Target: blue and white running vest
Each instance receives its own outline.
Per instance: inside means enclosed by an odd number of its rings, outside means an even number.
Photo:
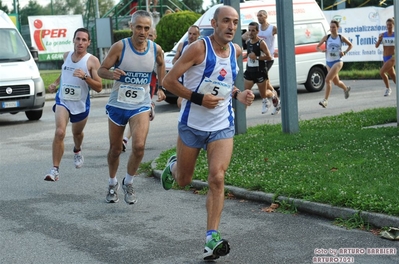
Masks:
[[[388,36],[388,32],[384,32],[383,35],[383,37],[382,42],[383,46],[395,46],[395,34],[393,31],[392,36]]]
[[[205,44],[205,59],[200,64],[192,66],[184,75],[184,86],[193,91],[205,94],[210,93],[224,98],[215,109],[209,109],[204,107],[183,99],[179,118],[179,122],[197,130],[206,131],[218,131],[234,125],[234,114],[231,101],[232,99],[231,94],[234,86],[234,82],[237,76],[239,70],[236,59],[236,50],[234,44],[230,42],[230,56],[227,58],[218,57],[214,52],[211,41],[209,37],[205,37],[203,40]]]
[[[87,111],[90,107],[90,98],[89,93],[90,89],[86,81],[72,75],[76,69],[81,69],[90,76],[87,66],[87,62],[90,56],[93,56],[89,52],[77,62],[73,62],[71,57],[74,52],[72,51],[68,53],[68,54],[62,66],[60,82],[59,88],[56,94],[56,104],[62,105],[68,109],[71,114],[76,115]]]
[[[332,62],[340,60],[342,60],[341,56],[340,56],[342,45],[341,36],[339,35],[338,34],[336,38],[333,38],[330,34],[327,38],[326,43],[326,61],[328,62]]]
[[[138,109],[145,106],[150,106],[151,100],[149,91],[150,89],[151,76],[152,76],[156,60],[156,44],[148,39],[147,42],[147,49],[143,52],[139,52],[134,49],[131,38],[126,38],[122,40],[123,46],[120,62],[115,67],[124,71],[126,75],[115,81],[109,98],[108,105],[116,107],[121,109],[132,110]]]

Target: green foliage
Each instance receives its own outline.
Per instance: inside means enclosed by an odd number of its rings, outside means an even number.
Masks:
[[[21,20],[21,25],[25,25],[28,24],[28,16],[48,15],[50,15],[49,14],[44,7],[39,4],[35,1],[30,0],[27,5],[20,10],[19,15]]]
[[[276,210],[277,212],[289,214],[294,214],[298,213],[297,207],[295,205],[293,201],[289,201],[283,200],[282,201],[278,201],[276,202],[280,205],[279,206]]]
[[[144,174],[148,177],[152,175],[151,161],[147,162],[142,162],[139,167],[137,172],[140,174]]]
[[[234,136],[234,150],[229,168],[226,172],[225,179],[225,184],[275,194],[275,197],[282,196],[352,208],[356,210],[375,212],[399,216],[399,197],[397,193],[399,164],[397,161],[399,157],[398,150],[399,141],[398,126],[389,127],[365,128],[374,125],[396,122],[396,107],[368,109],[360,112],[349,112],[334,116],[300,121],[300,133],[294,134],[283,134],[281,124],[271,125],[267,124],[248,128],[247,133]],[[208,171],[206,153],[201,150],[196,165],[194,179],[207,181]],[[169,156],[174,150],[169,150],[166,156],[160,155],[158,162],[162,169]]]
[[[197,13],[203,13],[203,11],[202,7],[203,1],[201,0],[183,0],[183,3],[187,6],[193,11]]]
[[[61,72],[60,70],[42,70],[41,69],[40,74],[43,80],[46,91],[48,94],[48,89],[49,85],[55,81],[57,79]],[[103,87],[107,87],[112,86],[113,82],[112,80],[104,79],[102,79]],[[144,164],[144,166],[147,166],[147,164]]]
[[[129,28],[128,30],[115,30],[113,31],[114,35],[114,42],[116,42],[120,40],[125,38],[130,37],[132,36],[132,32]]]
[[[382,60],[380,61],[374,61],[366,62],[368,61],[356,62],[345,62],[342,69],[343,71],[352,70],[359,70],[357,71],[368,70],[379,69],[383,64]]]
[[[82,1],[78,0],[67,0],[69,1],[61,0],[53,0],[52,5],[53,3],[53,14],[56,15],[78,14],[83,14],[86,6],[85,5],[86,3]]]
[[[178,12],[170,14],[163,16],[159,22],[156,27],[157,33],[157,38],[156,42],[162,47],[164,51],[170,51],[173,47],[177,41],[179,41],[181,37],[185,34],[190,26],[194,24],[201,15],[190,11],[181,11],[183,12]]]
[[[98,3],[99,7],[100,17],[102,17],[110,10],[114,7],[114,1],[112,0],[99,0]]]
[[[10,12],[7,5],[2,3],[2,0],[0,0],[0,10],[4,11],[6,14],[9,14]]]
[[[339,226],[341,227],[345,227],[348,229],[352,229],[357,228],[365,230],[370,230],[371,226],[361,215],[361,213],[362,212],[358,211],[351,217],[347,219],[339,218],[335,219],[334,224]]]

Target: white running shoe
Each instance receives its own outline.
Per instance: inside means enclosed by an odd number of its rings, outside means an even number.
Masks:
[[[392,91],[391,88],[387,88],[385,92],[384,96],[389,96],[390,95]]]
[[[279,99],[278,105],[274,108],[274,111],[270,114],[272,115],[276,115],[280,112],[281,108],[281,103]]]
[[[344,90],[344,95],[345,99],[348,99],[350,95],[350,93],[351,87],[349,86],[347,86],[345,92]]]
[[[323,99],[323,100],[319,102],[319,106],[320,105],[324,108],[326,108],[328,104],[328,101],[325,99]]]
[[[119,201],[118,194],[117,196],[117,191],[119,188],[119,184],[117,181],[116,185],[109,185],[108,190],[108,192],[106,196],[106,201],[109,203],[115,203]]]
[[[54,168],[50,169],[49,173],[46,174],[44,180],[47,181],[57,181],[59,178],[59,172],[57,168],[56,167],[52,167]]]
[[[262,101],[262,112],[260,113],[264,114],[267,113],[269,109],[270,109],[272,104],[268,98],[263,98]]]
[[[153,121],[155,117],[155,103],[153,102],[151,102],[150,117],[150,121]]]
[[[84,159],[81,151],[78,152],[74,154],[74,159],[75,167],[77,168],[81,168],[84,162]]]

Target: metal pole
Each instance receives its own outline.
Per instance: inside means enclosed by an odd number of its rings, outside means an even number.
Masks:
[[[397,104],[395,105],[398,105],[399,99],[399,87],[398,83],[399,79],[398,67],[395,67],[396,75],[396,98]],[[399,6],[396,1],[393,1],[394,9],[394,16],[395,18],[399,16]],[[397,126],[399,126],[399,108],[397,107],[396,106],[397,114]],[[395,47],[399,47],[399,37],[395,37]],[[394,27],[394,32],[399,32],[399,27],[397,23],[395,23]],[[398,62],[399,60],[399,53],[397,52],[395,52],[395,61]]]
[[[233,98],[233,107],[235,111],[235,134],[241,134],[245,133],[247,129],[246,120],[246,109],[244,105],[240,103],[238,103]],[[243,68],[242,55],[237,59],[238,66],[240,69],[235,82],[235,86],[239,88],[241,91],[244,89],[243,72]],[[240,0],[224,0],[224,4],[233,7],[238,13],[240,18]],[[240,46],[242,46],[241,27],[241,23],[238,23],[237,30],[233,40],[234,43],[236,43]]]
[[[298,108],[296,72],[295,52],[294,49],[295,45],[294,32],[293,7],[292,0],[285,0],[283,1],[276,1],[276,11],[278,34],[278,49],[280,80],[280,96],[282,108],[281,114],[282,120],[282,130],[286,133],[299,133]]]
[[[96,16],[95,14],[96,19],[100,18],[99,7],[99,5],[98,0],[95,1],[96,9]],[[103,48],[99,48],[99,59],[101,63],[103,60]]]

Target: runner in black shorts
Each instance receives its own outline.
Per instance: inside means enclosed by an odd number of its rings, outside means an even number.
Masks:
[[[265,60],[271,60],[271,55],[267,46],[265,42],[258,37],[259,27],[258,22],[251,22],[248,27],[249,39],[247,42],[247,68],[244,74],[244,88],[250,91],[256,82],[262,99],[262,114],[266,113],[272,104],[270,100],[274,95],[271,91],[266,89],[267,85],[268,77]]]

